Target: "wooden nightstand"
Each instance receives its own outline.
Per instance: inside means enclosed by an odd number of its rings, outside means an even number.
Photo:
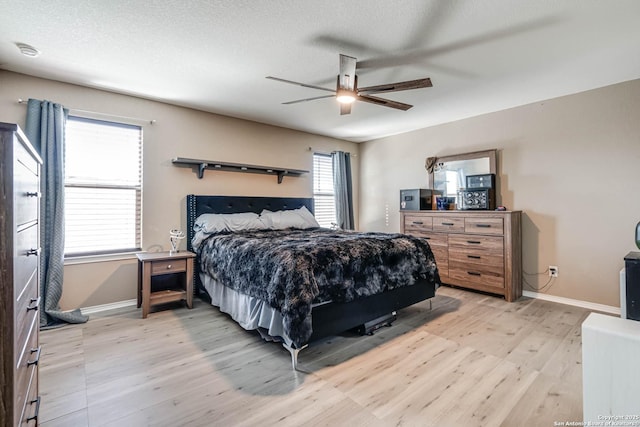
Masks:
[[[183,251],[170,254],[169,252],[147,253],[138,253],[137,257],[139,261],[138,268],[138,293],[137,306],[142,308],[142,317],[146,318],[150,310],[150,306],[171,302],[185,300],[188,308],[192,308],[193,296],[193,265],[195,254],[188,251]],[[167,289],[152,291],[152,277],[163,275],[180,275],[181,277],[176,278],[180,285]]]

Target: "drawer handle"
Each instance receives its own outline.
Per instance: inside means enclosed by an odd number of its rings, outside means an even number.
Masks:
[[[481,276],[481,273],[469,271],[467,273],[470,275],[477,276]]]
[[[38,346],[38,348],[34,349],[33,348],[29,351],[32,353],[36,353],[36,355],[35,359],[31,361],[27,361],[27,366],[31,366],[33,365],[37,366],[38,365],[41,353],[41,347],[43,346]]]
[[[31,421],[36,420],[37,421],[39,413],[40,407],[41,397],[39,396],[35,399],[30,401],[29,403],[32,404],[36,403],[36,408],[33,416],[29,417],[26,419],[27,423]]]
[[[35,303],[35,304],[28,306],[26,309],[27,312],[32,310],[37,311],[40,303],[41,298],[39,297],[35,299],[31,298],[30,301],[30,303]]]
[[[416,225],[422,225],[425,224],[421,221],[413,221],[413,224]]]
[[[468,258],[477,259],[481,259],[481,256],[472,255],[468,255],[467,254]]]
[[[467,240],[467,243],[470,244],[481,244],[481,242],[479,241],[473,241]]]
[[[172,265],[170,264],[169,265],[168,264],[166,268],[168,269],[171,269],[172,267]]]
[[[35,197],[40,198],[41,196],[41,192],[37,191],[35,192],[26,192],[26,196],[29,197]]]
[[[489,228],[492,226],[489,224],[476,224],[476,227],[485,228]]]
[[[441,223],[443,225],[448,226],[452,226],[455,224],[453,223],[448,223],[450,222],[444,223],[445,222]]]
[[[41,248],[36,248],[38,249],[31,248],[26,251],[26,256],[33,256],[31,255],[39,256],[40,252],[41,252]]]

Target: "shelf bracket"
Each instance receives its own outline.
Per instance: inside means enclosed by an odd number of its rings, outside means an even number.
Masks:
[[[281,184],[283,180],[284,175],[288,172],[284,171],[277,171],[277,180],[278,184]]]
[[[201,179],[202,179],[204,175],[204,171],[208,166],[208,164],[206,163],[200,163],[198,167],[198,178]]]

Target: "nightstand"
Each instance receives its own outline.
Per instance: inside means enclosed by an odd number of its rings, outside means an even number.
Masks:
[[[193,265],[195,254],[189,251],[173,252],[137,253],[138,262],[138,292],[137,307],[142,307],[142,318],[146,318],[152,306],[177,301],[185,300],[188,308],[192,308],[193,296]],[[152,290],[152,278],[167,275],[177,276],[171,278],[176,285],[160,290]]]

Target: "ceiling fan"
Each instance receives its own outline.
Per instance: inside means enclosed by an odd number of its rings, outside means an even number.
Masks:
[[[358,87],[358,79],[356,73],[357,60],[353,57],[340,54],[340,73],[337,77],[337,82],[336,89],[330,89],[318,86],[293,81],[271,76],[265,77],[268,79],[324,91],[332,92],[332,95],[327,95],[286,102],[282,104],[292,104],[326,98],[335,97],[340,104],[340,115],[351,114],[351,106],[354,101],[362,101],[378,105],[397,109],[405,111],[413,107],[411,105],[374,96],[372,94],[386,93],[420,88],[433,87],[430,78],[426,78],[408,81],[364,87]]]

